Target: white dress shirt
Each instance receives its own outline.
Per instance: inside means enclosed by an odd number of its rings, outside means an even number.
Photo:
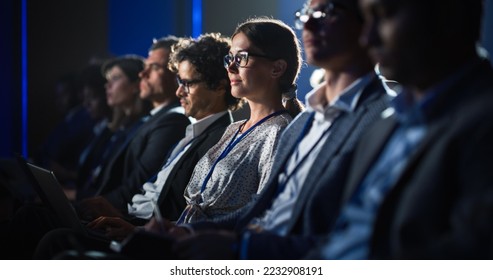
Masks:
[[[158,174],[157,179],[153,182],[146,182],[143,186],[143,194],[137,194],[133,196],[132,203],[127,204],[129,214],[142,219],[149,219],[153,216],[154,206],[152,201],[157,202],[161,191],[171,171],[175,165],[190,147],[194,139],[205,131],[211,124],[228,112],[224,111],[206,117],[187,126],[185,137],[179,141],[172,151],[168,158],[166,163]]]

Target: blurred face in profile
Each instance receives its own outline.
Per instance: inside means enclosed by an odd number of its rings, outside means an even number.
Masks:
[[[114,66],[106,72],[106,78],[107,82],[105,86],[106,90],[107,104],[111,107],[131,107],[133,104],[136,98],[138,98],[139,86],[138,81],[134,82],[131,82],[119,66]]]
[[[82,94],[84,101],[84,106],[92,119],[97,120],[101,120],[106,117],[110,110],[107,105],[106,100],[104,97],[104,93],[100,89],[96,89],[90,86],[84,86],[82,90]]]
[[[439,36],[436,32],[440,19],[429,7],[426,3],[437,2],[433,0],[427,2],[419,0],[359,0],[365,21],[365,28],[360,42],[369,47],[371,58],[379,64],[380,70],[385,77],[399,82],[406,85],[415,85],[421,83],[422,79],[427,76],[428,66],[436,61],[437,54],[440,50]]]
[[[149,54],[145,62],[145,68],[139,75],[141,79],[140,86],[140,98],[152,101],[162,101],[170,96],[174,96],[176,87],[175,76],[167,67],[169,58],[170,50],[163,48],[159,48],[149,52]]]
[[[362,29],[362,22],[358,12],[357,0],[311,0],[301,13],[309,16],[303,27],[302,37],[307,63],[325,68],[334,69],[339,69],[344,67],[349,64],[348,62],[357,53],[361,53],[361,47],[359,44],[359,39]],[[324,15],[319,17],[320,13]]]

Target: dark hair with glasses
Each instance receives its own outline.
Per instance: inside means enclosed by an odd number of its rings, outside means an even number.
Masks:
[[[240,33],[244,34],[256,48],[260,50],[263,54],[259,54],[244,52],[240,52],[233,57],[225,57],[225,60],[235,61],[240,66],[245,65],[248,61],[248,56],[262,56],[274,60],[281,59],[287,62],[286,71],[280,79],[279,86],[284,98],[283,99],[286,108],[293,117],[303,110],[303,105],[296,97],[296,92],[297,88],[296,83],[301,67],[302,61],[300,44],[293,29],[280,20],[263,17],[249,19],[239,25],[234,32],[231,38]]]
[[[188,61],[194,66],[200,77],[194,80],[184,81],[177,77],[178,84],[183,85],[186,91],[189,92],[189,86],[195,83],[204,82],[209,89],[216,89],[222,85],[226,88],[225,100],[230,110],[235,110],[240,106],[239,101],[241,100],[232,96],[231,91],[231,87],[227,72],[223,66],[223,57],[229,52],[230,44],[230,40],[224,37],[219,33],[209,33],[200,36],[198,39],[183,39],[173,46],[168,67],[170,70],[176,73],[178,72],[178,64],[184,61]]]
[[[177,83],[179,86],[183,86],[184,88],[185,93],[190,94],[190,86],[198,83],[203,82],[202,79],[185,80],[181,79],[177,74],[176,79]]]
[[[295,13],[295,28],[301,30],[304,28],[304,24],[308,22],[311,19],[319,21],[331,16],[337,15],[342,12],[350,11],[354,12],[353,14],[357,17],[360,22],[363,22],[363,17],[359,8],[358,7],[358,0],[336,1],[327,1],[326,5],[321,5],[315,9],[309,7],[310,0],[307,0],[302,8]]]

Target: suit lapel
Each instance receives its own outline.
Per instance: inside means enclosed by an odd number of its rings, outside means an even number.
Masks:
[[[278,184],[278,176],[283,170],[288,159],[290,158],[291,154],[297,143],[298,138],[310,115],[310,113],[305,111],[285,130],[275,155],[274,162],[268,182],[263,191],[260,199],[264,199],[269,206],[277,192]],[[267,206],[262,203],[258,203],[263,206]]]
[[[138,120],[129,130],[123,137],[122,142],[118,144],[117,150],[111,157],[108,162],[107,162],[103,171],[103,175],[102,180],[96,193],[96,195],[100,195],[105,192],[108,186],[107,185],[111,178],[111,176],[114,176],[113,172],[114,167],[118,161],[125,161],[125,155],[129,146],[131,142],[135,137],[137,133],[141,128],[143,124],[142,120]]]
[[[310,175],[307,176],[302,188],[296,201],[289,227],[290,228],[295,224],[306,203],[307,198],[308,198],[318,184],[320,179],[323,175],[334,156],[342,147],[351,131],[360,119],[362,114],[350,114],[344,113],[334,124],[331,133],[325,142],[313,164],[310,170]]]
[[[382,120],[382,121],[371,127],[372,131],[371,135],[376,137],[363,138],[362,138],[355,154],[358,158],[354,157],[350,173],[343,197],[343,202],[348,200],[368,171],[382,150],[391,134],[395,130],[397,123],[393,116],[390,117]],[[369,133],[362,135],[364,137]],[[379,147],[376,150],[375,147]]]
[[[313,191],[317,189],[323,176],[331,162],[348,141],[348,139],[363,120],[362,119],[368,111],[367,104],[380,97],[383,89],[378,78],[374,78],[371,84],[367,86],[361,96],[361,100],[353,113],[343,113],[334,122],[331,133],[325,142],[320,152],[310,170],[310,174],[305,181],[296,202],[289,228],[293,228],[297,222],[299,216],[305,207],[306,201],[311,195]]]
[[[170,186],[170,184],[173,180],[169,179],[175,177],[177,172],[177,167],[182,165],[183,161],[188,160],[188,154],[194,152],[195,152],[197,146],[201,145],[204,140],[208,137],[210,133],[214,132],[217,128],[222,127],[227,127],[232,121],[232,117],[228,110],[226,114],[207,127],[205,131],[194,139],[191,145],[187,151],[178,161],[175,165],[170,172],[158,198],[158,203],[161,203],[164,199],[169,191],[174,186]],[[180,185],[175,187],[181,187]]]
[[[282,172],[287,160],[288,160],[300,134],[310,115],[310,112],[303,112],[287,127],[282,136],[275,155],[274,162],[269,179],[258,199],[239,221],[236,226],[237,229],[241,229],[255,217],[260,215],[271,206],[277,192],[278,186],[278,175]]]
[[[446,117],[441,120],[430,127],[424,138],[410,158],[404,169],[395,184],[394,183],[395,187],[390,192],[398,191],[404,184],[402,182],[408,179],[410,175],[414,174],[415,169],[421,160],[421,158],[425,155],[427,150],[429,149],[439,136],[439,134],[443,133],[447,128],[448,124],[450,124],[450,117]]]
[[[275,159],[271,174],[278,174],[285,165],[290,156],[293,149],[297,143],[298,138],[310,115],[310,112],[304,111],[291,125],[291,126],[286,129],[282,137],[282,141],[279,143],[277,153],[276,151]],[[275,178],[269,178],[271,180]]]

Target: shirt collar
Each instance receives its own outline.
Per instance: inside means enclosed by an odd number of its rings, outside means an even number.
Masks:
[[[153,116],[159,112],[164,106],[165,105],[160,105],[156,107],[152,109],[149,113],[152,117]]]
[[[198,136],[204,132],[211,124],[227,113],[229,112],[227,111],[223,111],[218,113],[210,115],[206,117],[196,121],[186,127],[186,137],[189,137],[194,138]]]
[[[349,112],[353,112],[357,105],[363,91],[375,76],[375,73],[371,72],[366,75],[358,79],[344,89],[337,99],[333,100],[331,103],[327,105],[322,102],[323,99],[318,98],[319,96],[324,94],[324,89],[327,82],[324,82],[314,89],[307,94],[306,98],[307,110],[315,111],[324,115],[332,115],[334,111],[341,112],[339,111]]]
[[[424,92],[424,96],[421,100],[416,101],[412,92],[403,88],[401,92],[391,101],[391,105],[396,115],[399,122],[404,123],[424,123],[430,118],[438,99],[440,99],[443,94],[449,90],[461,80],[477,66],[479,65],[479,61],[473,60],[468,63],[440,82]]]

